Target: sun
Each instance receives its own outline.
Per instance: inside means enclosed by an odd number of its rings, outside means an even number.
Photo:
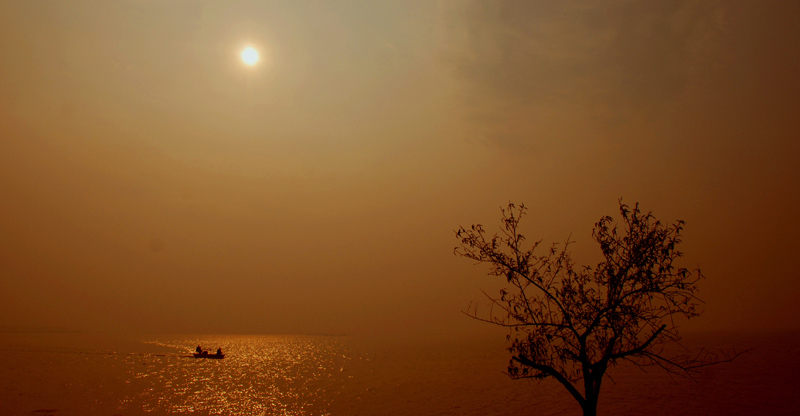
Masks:
[[[241,58],[244,63],[249,66],[253,66],[258,62],[260,58],[259,53],[255,48],[251,47],[246,47],[241,53]]]

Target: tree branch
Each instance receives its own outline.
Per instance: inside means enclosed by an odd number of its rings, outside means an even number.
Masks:
[[[512,359],[522,364],[542,372],[553,377],[562,384],[579,403],[583,407],[585,402],[585,398],[580,393],[567,378],[551,366],[536,363],[524,356],[519,355],[512,357]]]
[[[611,354],[608,358],[613,360],[614,359],[623,358],[627,356],[638,354],[642,353],[658,336],[665,329],[667,325],[663,323],[644,343],[637,347],[627,351],[615,354]]]

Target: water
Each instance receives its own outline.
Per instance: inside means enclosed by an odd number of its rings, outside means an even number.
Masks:
[[[131,368],[128,372],[136,386],[137,393],[123,400],[131,408],[141,408],[149,412],[178,413],[207,412],[211,414],[287,415],[325,414],[332,396],[323,393],[343,383],[343,367],[348,360],[347,350],[341,339],[330,337],[280,337],[229,336],[225,337],[204,337],[195,339],[177,338],[149,342],[152,344],[183,352],[187,345],[197,344],[215,348],[221,347],[227,356],[225,360],[198,359],[168,355],[152,357],[152,364],[143,369]]]
[[[580,415],[578,405],[554,381],[509,380],[502,372],[507,361],[501,338],[459,338],[422,342],[402,339],[311,336],[182,336],[123,339],[87,334],[0,334],[0,346],[5,359],[0,369],[0,415],[383,415]],[[673,379],[659,371],[643,372],[634,367],[623,366],[609,370],[614,382],[605,380],[598,414],[617,415],[796,415],[800,406],[800,335],[792,333],[768,334],[703,334],[690,337],[686,343],[719,347],[757,348],[732,363],[712,367],[697,376],[697,381]],[[195,359],[187,357],[197,344],[211,350],[221,347],[227,356],[222,360]]]

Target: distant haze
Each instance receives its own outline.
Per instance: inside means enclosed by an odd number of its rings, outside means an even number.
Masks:
[[[62,330],[233,333],[342,333],[470,331],[481,326],[459,312],[499,285],[483,269],[453,255],[455,227],[479,223],[495,228],[502,204],[524,202],[530,208],[526,229],[529,240],[563,241],[571,234],[579,261],[598,261],[590,229],[602,215],[616,214],[618,199],[638,203],[664,221],[686,220],[684,266],[699,265],[708,278],[700,287],[706,313],[689,328],[738,329],[800,329],[800,276],[796,259],[800,246],[800,3],[785,1],[612,1],[266,2],[254,1],[85,1],[51,2],[9,1],[0,3],[0,328],[58,328]],[[262,59],[253,67],[242,64],[240,53],[248,44],[258,48]]]

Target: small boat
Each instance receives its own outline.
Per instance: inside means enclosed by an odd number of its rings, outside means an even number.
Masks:
[[[205,351],[201,353],[193,353],[193,357],[196,358],[202,358],[217,359],[221,359],[225,358],[225,354],[210,354],[206,351]]]

